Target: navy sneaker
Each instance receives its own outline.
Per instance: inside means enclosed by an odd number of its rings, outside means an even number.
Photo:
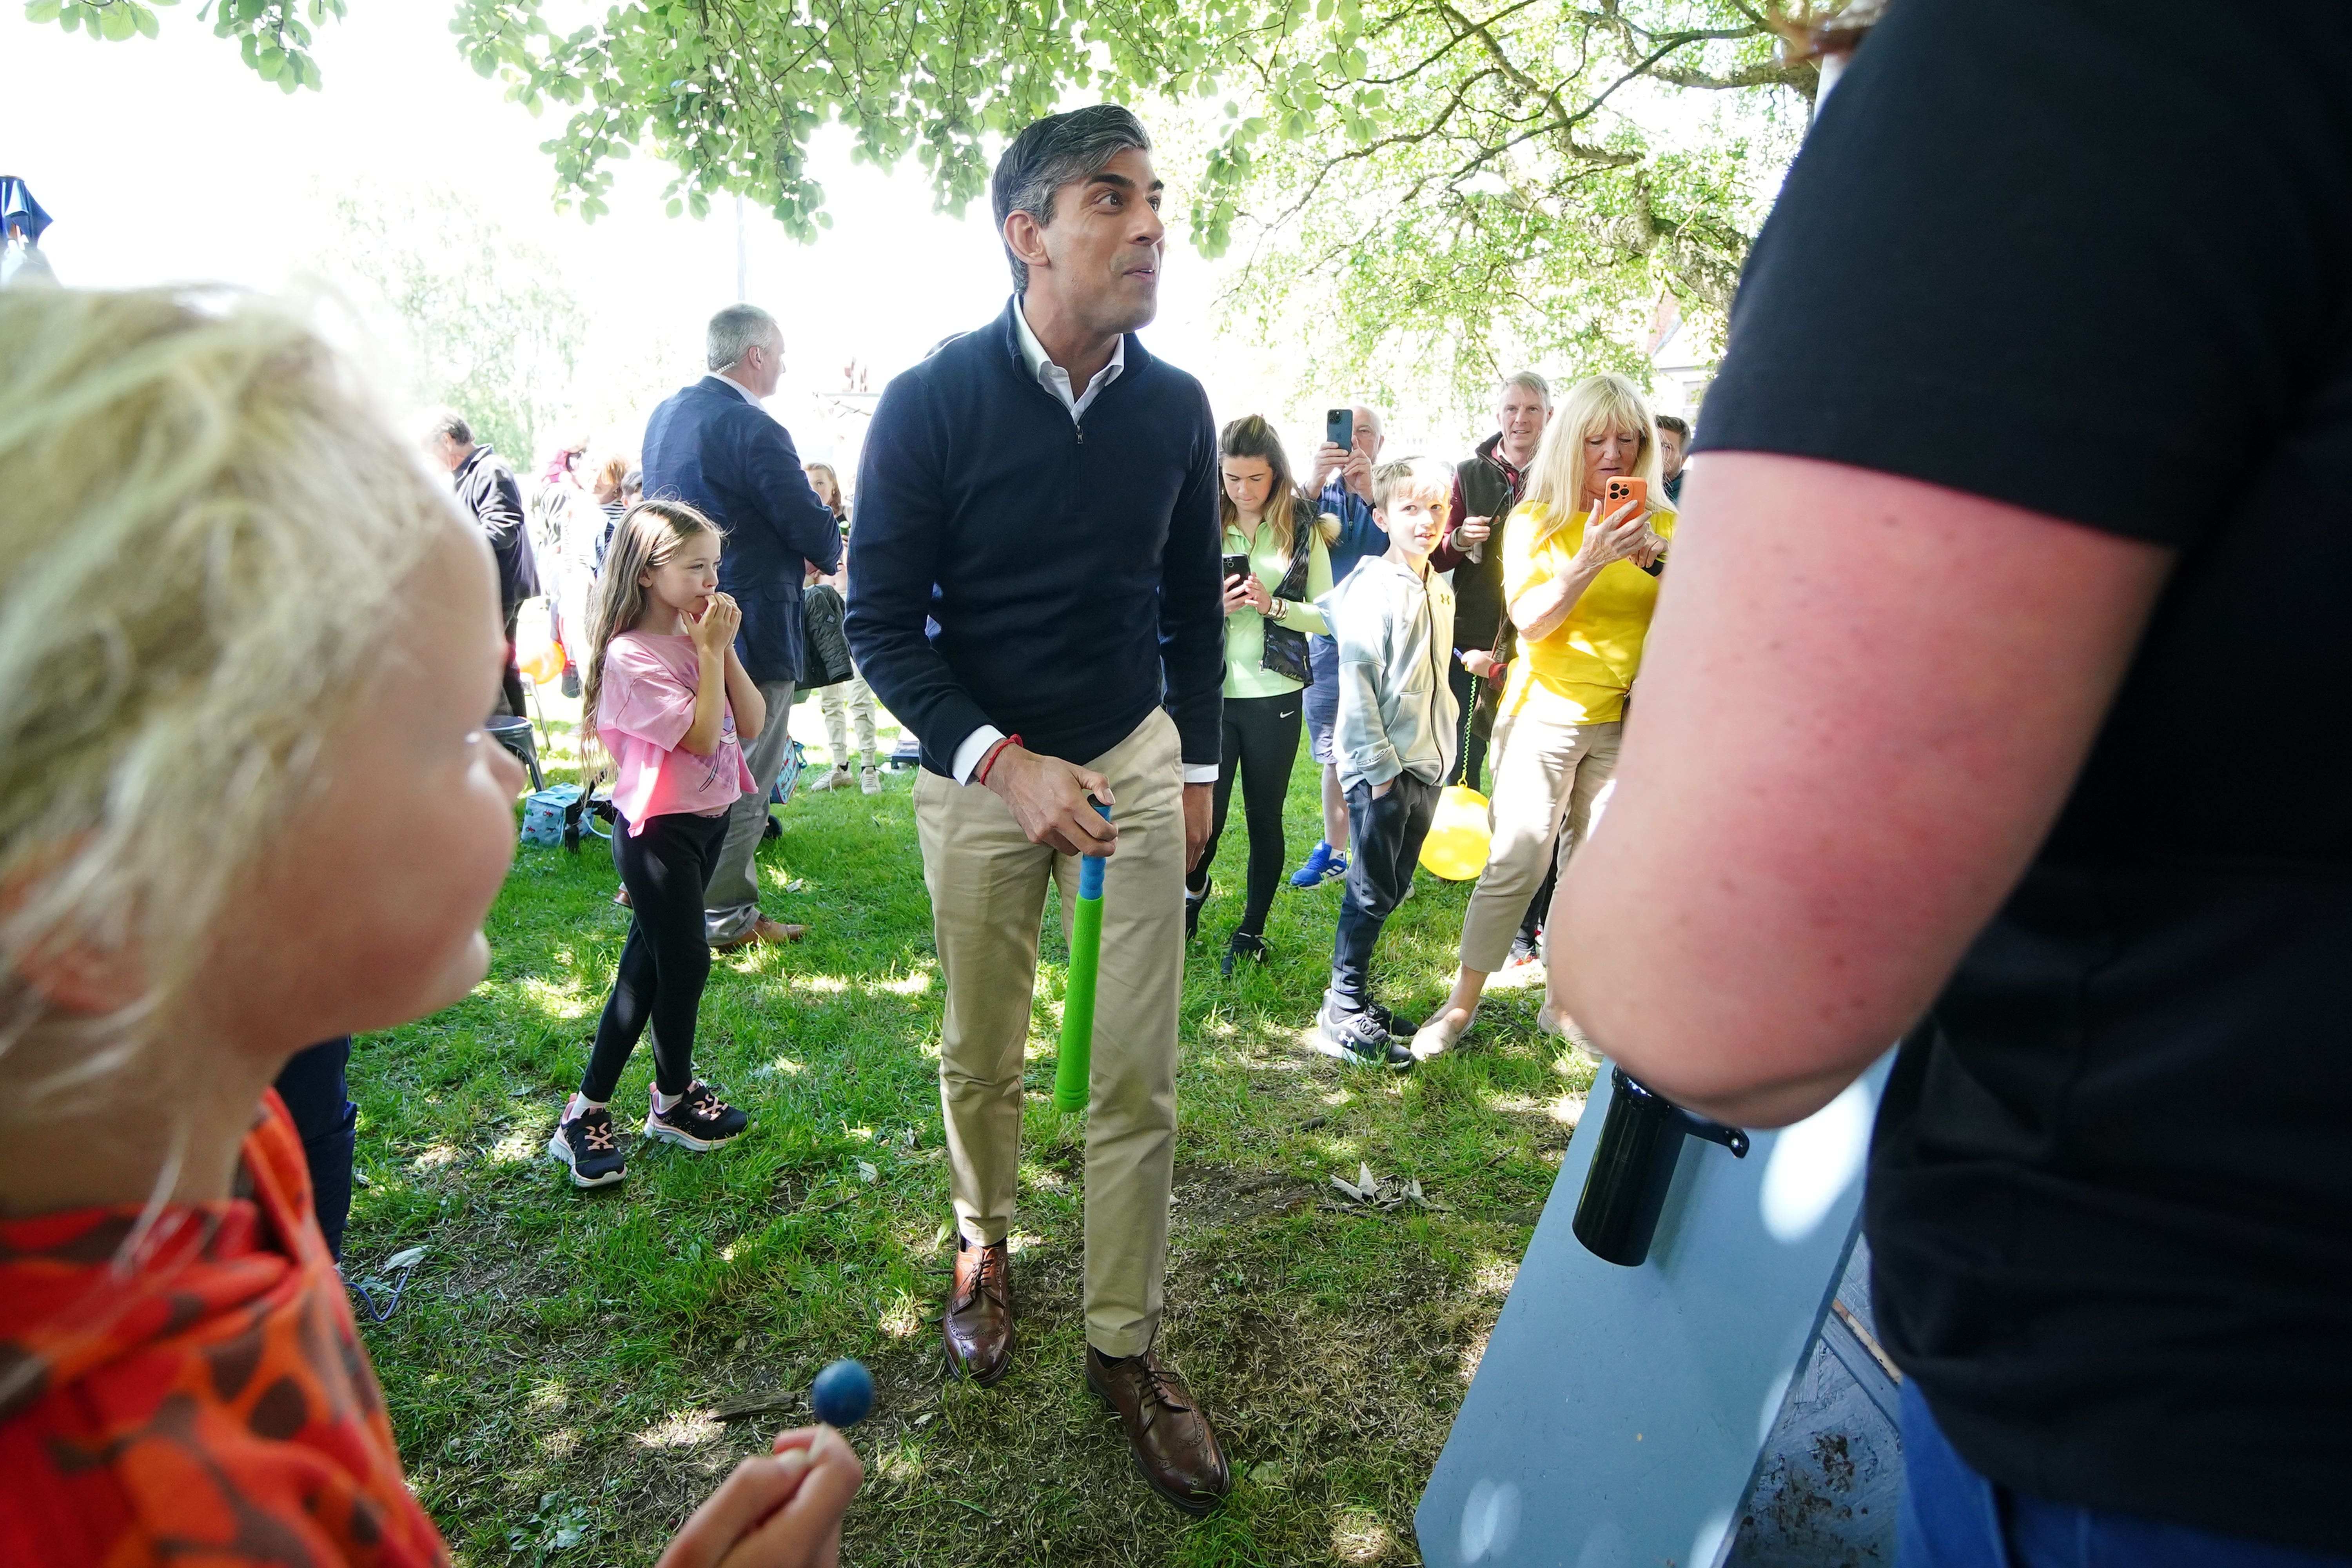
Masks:
[[[1318,1051],[1340,1059],[1402,1071],[1411,1068],[1416,1059],[1407,1046],[1390,1035],[1381,1020],[1369,1010],[1341,1016],[1328,997],[1318,1016],[1313,1041]]]
[[[547,1146],[551,1156],[568,1167],[574,1185],[585,1188],[614,1184],[625,1179],[625,1161],[619,1148],[617,1130],[608,1109],[600,1105],[560,1121]]]
[[[697,1079],[667,1112],[651,1104],[644,1128],[645,1135],[701,1152],[730,1142],[748,1129],[749,1113],[720,1100],[708,1085]]]
[[[1377,1003],[1368,1005],[1365,1010],[1391,1037],[1401,1039],[1410,1040],[1415,1037],[1422,1026],[1420,1021],[1405,1017]]]
[[[1346,874],[1349,861],[1345,853],[1335,851],[1327,841],[1319,841],[1305,863],[1288,879],[1294,888],[1307,889]]]

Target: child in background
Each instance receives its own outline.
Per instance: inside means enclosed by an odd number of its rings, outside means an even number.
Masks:
[[[488,969],[482,923],[512,858],[520,765],[481,732],[506,664],[489,550],[306,326],[236,297],[39,289],[0,292],[0,467],[13,477],[0,530],[0,1563],[431,1568],[449,1556],[404,1479],[383,1401],[314,1215],[300,1144],[270,1081],[310,1042],[400,1025],[463,999]],[[672,1542],[667,1568],[778,1568],[832,1560],[861,1468],[837,1434],[810,1428],[743,1462]]]
[[[1355,846],[1337,928],[1330,984],[1317,1021],[1316,1044],[1326,1054],[1402,1070],[1415,1060],[1406,1044],[1418,1026],[1372,1001],[1369,979],[1372,954],[1386,918],[1408,890],[1455,745],[1457,710],[1446,676],[1452,646],[1454,602],[1449,585],[1429,568],[1428,556],[1444,533],[1453,470],[1432,459],[1417,458],[1378,467],[1372,479],[1375,517],[1389,537],[1385,553],[1366,559],[1321,603],[1339,653],[1339,704],[1333,749]]]
[[[632,507],[616,530],[593,608],[583,713],[593,714],[595,738],[615,763],[614,856],[631,901],[632,923],[580,1088],[569,1101],[548,1146],[583,1188],[618,1183],[626,1173],[608,1101],[644,1031],[653,1028],[656,1068],[644,1134],[701,1152],[731,1141],[747,1129],[749,1117],[692,1076],[692,1054],[700,1001],[710,966],[703,902],[735,799],[756,784],[740,750],[765,723],[764,701],[733,648],[740,611],[718,587],[722,534],[708,518],[682,502],[656,500]]]

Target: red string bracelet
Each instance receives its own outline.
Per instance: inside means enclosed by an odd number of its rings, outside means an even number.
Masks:
[[[972,775],[973,782],[985,785],[989,773],[1001,752],[1008,747],[1021,743],[1022,737],[1016,734],[1003,738],[987,751]]]

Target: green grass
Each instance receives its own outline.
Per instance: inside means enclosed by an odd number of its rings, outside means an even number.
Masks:
[[[626,1184],[580,1194],[543,1150],[583,1055],[627,926],[608,854],[523,848],[489,921],[493,972],[466,1002],[425,1022],[361,1040],[352,1066],[362,1174],[345,1255],[355,1277],[410,1245],[429,1249],[394,1318],[364,1327],[413,1483],[467,1564],[645,1563],[716,1479],[805,1408],[720,1424],[709,1412],[730,1402],[803,1395],[815,1370],[842,1354],[866,1360],[880,1389],[876,1415],[854,1432],[869,1479],[848,1519],[845,1560],[862,1564],[1418,1563],[1410,1518],[1552,1181],[1591,1071],[1533,1026],[1537,992],[1496,994],[1461,1049],[1400,1079],[1341,1066],[1300,1046],[1324,981],[1339,889],[1281,892],[1267,935],[1275,961],[1223,981],[1213,962],[1237,914],[1244,840],[1238,802],[1183,992],[1177,1197],[1161,1348],[1212,1412],[1241,1483],[1224,1510],[1192,1523],[1153,1499],[1133,1474],[1117,1424],[1082,1388],[1079,1299],[1082,1125],[1049,1104],[1063,957],[1057,914],[1048,926],[1033,1027],[1014,1278],[1022,1318],[1015,1371],[989,1392],[946,1380],[935,1326],[948,1282],[949,1200],[935,1070],[940,994],[905,774],[874,798],[853,791],[796,797],[761,858],[769,913],[810,926],[804,944],[719,958],[703,1006],[697,1067],[755,1117],[744,1141],[708,1156],[632,1140]],[[1433,1008],[1450,978],[1467,889],[1423,876],[1383,938],[1381,991],[1401,1010]],[[1343,1205],[1327,1180],[1360,1166],[1415,1177],[1443,1209],[1381,1214]],[[1302,753],[1287,815],[1294,864],[1318,835],[1313,773]],[[623,1079],[615,1110],[643,1104],[651,1061],[642,1049]],[[796,732],[822,735],[814,701],[794,711]]]

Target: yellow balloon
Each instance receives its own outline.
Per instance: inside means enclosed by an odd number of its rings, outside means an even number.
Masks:
[[[565,651],[560,642],[549,641],[532,650],[519,660],[520,670],[539,685],[550,684],[560,678],[565,662]]]
[[[1440,879],[1456,882],[1478,877],[1487,860],[1490,845],[1489,803],[1486,795],[1460,784],[1444,789],[1420,856],[1420,866]]]

